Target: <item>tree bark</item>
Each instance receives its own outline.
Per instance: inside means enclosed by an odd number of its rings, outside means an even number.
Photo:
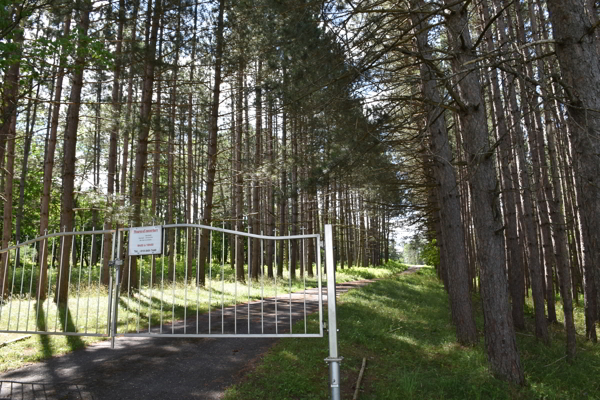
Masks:
[[[517,224],[517,209],[515,195],[515,183],[512,178],[510,166],[513,161],[512,148],[503,105],[501,91],[496,70],[492,69],[489,74],[490,75],[492,104],[494,109],[491,117],[496,119],[495,123],[497,135],[496,139],[499,145],[499,163],[501,170],[502,196],[502,202],[504,214],[506,249],[508,261],[507,266],[509,281],[509,287],[512,303],[512,314],[515,327],[521,330],[525,329],[524,308],[524,302],[525,296],[523,264],[520,254]],[[495,46],[491,29],[486,33],[487,51],[495,51]],[[481,6],[484,23],[490,21],[488,4],[484,1]]]
[[[74,200],[76,163],[77,132],[79,124],[80,103],[85,65],[85,49],[86,43],[82,36],[78,42],[76,58],[70,97],[70,104],[67,115],[67,123],[65,133],[63,154],[64,158],[63,188],[61,212],[62,216],[61,225],[66,232],[72,231],[74,227],[74,210],[75,204]],[[62,258],[55,300],[60,305],[66,305],[68,300],[68,280],[71,251],[71,237],[64,237],[63,244],[61,250]],[[92,5],[90,0],[84,0],[81,11],[79,25],[81,35],[86,36],[90,22],[89,15],[91,11]]]
[[[54,96],[54,103],[52,106],[52,112],[50,128],[44,162],[43,188],[42,191],[40,215],[40,228],[39,232],[40,236],[46,235],[49,222],[49,211],[51,196],[52,180],[54,164],[54,157],[55,153],[60,113],[60,107],[64,74],[64,65],[66,58],[64,47],[61,52]],[[47,295],[47,267],[48,241],[46,240],[43,245],[40,260],[40,273],[37,284],[40,300],[45,300]],[[71,13],[69,12],[64,18],[62,37],[64,38],[68,37],[70,33]]]
[[[146,170],[148,140],[151,124],[151,119],[153,87],[155,77],[154,72],[156,61],[156,46],[158,34],[158,29],[160,24],[162,12],[161,7],[161,0],[155,0],[153,14],[150,3],[148,5],[148,19],[152,15],[152,24],[149,36],[147,42],[141,100],[140,127],[136,150],[135,168],[132,186],[133,227],[142,225],[141,202],[143,195],[143,190],[144,178]],[[129,279],[137,276],[137,257],[130,257],[131,263],[126,273],[123,274],[123,282],[122,289],[137,288],[138,284],[137,279]]]
[[[261,86],[262,82],[262,61],[258,60],[257,80],[255,92],[256,98],[256,118],[255,139],[254,172],[252,200],[252,221],[253,225],[252,230],[254,234],[260,234],[260,176],[259,178],[261,163],[261,148],[262,144],[261,140],[262,134],[262,90]],[[252,240],[252,270],[251,275],[254,280],[258,280],[259,276],[260,250],[260,240],[256,238]]]
[[[427,124],[433,161],[433,168],[440,204],[441,232],[443,241],[441,244],[445,249],[449,262],[446,267],[451,268],[448,272],[448,288],[452,312],[453,321],[456,328],[457,341],[464,345],[472,345],[478,341],[472,305],[470,300],[468,269],[465,246],[463,240],[464,234],[461,219],[461,211],[460,198],[454,169],[451,163],[453,158],[450,146],[444,110],[436,105],[443,103],[437,88],[437,79],[427,61],[421,63],[420,69],[423,94],[426,100]],[[430,58],[431,50],[427,41],[428,30],[424,28],[424,14],[419,13],[412,15],[413,24],[417,30],[416,38],[418,49],[425,59]],[[420,2],[416,4],[419,9],[424,3]]]
[[[243,231],[243,199],[244,193],[243,188],[244,186],[242,168],[242,160],[243,144],[242,140],[243,128],[243,85],[244,61],[240,60],[239,70],[237,73],[236,114],[235,162],[235,217],[236,231]],[[245,282],[244,263],[244,245],[242,236],[236,235],[234,247],[235,255],[235,259],[236,279],[241,282]]]
[[[152,99],[154,79],[155,79],[154,72],[156,61],[156,46],[161,14],[161,0],[154,0],[154,7],[153,14],[149,3],[148,18],[152,13],[152,24],[150,33],[147,43],[141,101],[140,128],[138,139],[138,144],[136,149],[135,172],[133,180],[133,187],[132,206],[134,207],[133,214],[133,225],[138,227],[141,223],[141,201],[143,194],[143,178],[146,167],[148,138],[151,124]]]
[[[472,189],[472,202],[475,232],[477,238],[481,280],[481,291],[484,314],[484,329],[486,350],[492,372],[497,376],[508,381],[520,384],[524,384],[524,377],[517,348],[514,328],[508,298],[508,286],[504,268],[505,262],[502,215],[499,208],[498,187],[493,155],[490,148],[485,111],[485,104],[481,95],[481,85],[477,73],[464,70],[464,65],[475,59],[468,24],[468,11],[463,1],[457,4],[450,0],[445,0],[449,10],[446,20],[453,55],[451,60],[453,69],[457,76],[459,95],[457,101],[459,108],[458,113],[465,140],[463,144],[469,159],[469,182]]]
[[[194,111],[192,90],[190,90],[188,96],[188,109],[187,152],[187,170],[186,168],[187,178],[186,207],[186,223],[192,223],[192,204],[193,182],[194,161],[193,158],[193,119]],[[196,49],[197,11],[197,4],[194,5],[194,28],[192,42],[190,82],[194,82],[195,63],[196,53]],[[188,276],[192,277],[193,256],[195,252],[193,250],[195,247],[193,241],[193,230],[188,228],[186,242],[188,247],[187,256],[187,262]],[[225,247],[225,242],[221,244]],[[179,5],[181,9],[181,1]]]
[[[291,186],[291,235],[298,235],[298,169],[297,146],[299,130],[298,116],[295,117],[291,136],[292,157]],[[289,248],[290,253],[289,258],[289,271],[291,279],[295,279],[298,259],[298,240],[291,240]],[[334,233],[334,241],[335,239],[335,231]]]
[[[117,173],[117,146],[119,138],[120,130],[121,100],[119,94],[120,94],[122,62],[122,47],[125,18],[125,0],[119,0],[119,7],[116,49],[115,50],[115,60],[114,75],[112,91],[112,122],[109,145],[107,180],[107,208],[114,207],[115,201],[114,195],[115,191],[115,178]],[[112,257],[111,238],[110,234],[104,234],[102,282],[104,285],[108,285],[110,276],[109,263]],[[111,229],[114,223],[113,216],[107,215],[104,224],[104,230]]]
[[[4,187],[4,195],[2,248],[7,248],[11,242],[13,223],[12,221],[14,169],[17,113],[20,72],[20,58],[24,37],[22,31],[15,34],[14,43],[17,48],[17,54],[16,61],[9,66],[4,77],[2,109],[1,110],[0,133],[1,147],[6,151],[0,154],[0,161],[6,156],[6,163],[2,172],[5,176]],[[9,257],[8,252],[0,257],[0,290],[4,289],[4,293],[0,294],[0,299],[6,297],[8,293],[8,286],[5,281],[8,271],[5,257]],[[16,13],[22,12],[20,6],[13,11]],[[20,240],[17,236],[16,241]]]
[[[547,3],[555,41],[555,49],[564,81],[563,85],[567,95],[567,111],[569,119],[577,180],[576,188],[580,215],[580,226],[582,238],[584,285],[591,285],[585,290],[586,334],[589,339],[596,341],[597,304],[593,284],[595,269],[600,263],[600,183],[600,59],[598,37],[592,28],[593,23],[585,10],[585,0],[568,0],[564,1],[550,0]]]
[[[285,235],[287,230],[286,220],[287,222],[287,172],[286,168],[287,154],[287,111],[285,108],[285,100],[284,98],[282,118],[282,130],[281,153],[282,162],[281,163],[281,167],[280,196],[278,208],[280,220],[279,229],[279,235]],[[279,255],[278,257],[279,261],[277,265],[277,276],[281,278],[283,277],[284,256],[285,253],[284,248],[284,241],[278,241],[279,247]],[[286,72],[284,67],[284,87],[286,82],[285,75]]]
[[[274,235],[275,221],[275,210],[274,187],[275,182],[272,178],[275,168],[275,162],[274,142],[275,138],[273,132],[273,100],[270,94],[268,97],[267,126],[267,137],[268,139],[267,148],[269,167],[270,172],[268,177],[267,184],[267,230],[266,235],[270,236]],[[273,267],[275,252],[275,240],[270,240],[266,242],[266,252],[267,274],[269,278],[273,278],[274,272]]]
[[[173,91],[175,90],[173,86],[171,89],[170,101],[171,105],[171,114],[169,124],[169,128],[167,150],[167,215],[166,224],[169,225],[174,223],[174,208],[175,198],[174,194],[175,190],[174,185],[174,155],[175,125],[175,111],[174,107],[175,99]],[[175,234],[176,228],[169,228],[167,232],[167,248],[168,254],[167,275],[167,279],[171,281],[175,280],[174,268],[175,262]]]
[[[214,64],[214,82],[212,103],[210,125],[210,132],[207,156],[208,162],[206,174],[206,187],[204,201],[204,207],[202,225],[210,225],[212,218],[213,198],[217,158],[218,120],[219,112],[221,76],[221,71],[223,52],[223,36],[224,24],[223,17],[225,4],[225,0],[220,0],[217,22],[216,33],[215,66]],[[208,247],[211,231],[204,229],[201,236],[199,263],[200,267],[198,273],[199,277],[197,283],[204,287],[205,282],[205,268],[208,256]]]

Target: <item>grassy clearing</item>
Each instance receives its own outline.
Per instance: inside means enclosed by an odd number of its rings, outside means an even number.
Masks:
[[[124,333],[158,327],[162,324],[208,312],[209,306],[213,310],[245,302],[301,290],[316,287],[318,283],[316,277],[299,277],[291,281],[285,269],[283,279],[263,279],[264,285],[253,281],[248,284],[235,281],[233,270],[228,266],[213,264],[208,276],[206,287],[200,289],[191,281],[187,285],[181,280],[175,283],[159,280],[152,287],[148,286],[150,273],[149,265],[142,264],[141,290],[121,293],[119,305],[118,333]],[[69,299],[69,313],[65,314],[64,309],[59,310],[50,298],[38,307],[34,292],[30,300],[27,292],[3,306],[0,315],[0,330],[36,330],[80,332],[107,333],[108,307],[106,296],[106,287],[93,283],[95,279],[85,276],[82,282],[92,282],[91,286],[72,284]],[[30,338],[0,347],[0,372],[18,368],[26,364],[69,352],[104,339],[100,337],[86,337],[50,335],[32,335]],[[402,271],[403,266],[391,263],[385,267],[339,269],[336,276],[338,282],[387,277]],[[0,344],[25,336],[21,334],[0,333]],[[184,276],[184,262],[178,262],[177,269],[179,278]],[[308,327],[309,332],[318,332],[319,327],[315,324]],[[71,282],[79,282],[77,269]],[[27,277],[22,281],[27,284],[32,279]],[[91,266],[92,275],[97,274]],[[322,284],[326,286],[326,275]],[[22,273],[15,276],[26,276]]]
[[[520,399],[600,399],[600,383],[596,377],[600,367],[600,348],[579,337],[577,362],[569,366],[563,358],[565,338],[560,325],[551,326],[553,344],[548,347],[538,343],[530,333],[520,333],[517,338],[527,382],[526,387],[517,387],[495,379],[488,371],[482,336],[479,344],[471,349],[457,345],[450,319],[447,296],[431,269],[425,268],[417,273],[381,281],[344,295],[338,304],[339,352],[345,357],[342,366],[342,399],[351,399],[363,357],[367,357],[367,368],[361,389],[360,399]],[[315,339],[283,339],[266,354],[261,364],[240,384],[229,389],[225,399],[329,399],[328,369],[323,360],[328,354],[328,342],[327,337]],[[476,300],[478,329],[482,333],[483,325],[480,303]],[[579,320],[583,311],[581,307],[576,309]],[[528,322],[533,329],[533,317],[529,314]],[[314,317],[310,323],[316,324]]]

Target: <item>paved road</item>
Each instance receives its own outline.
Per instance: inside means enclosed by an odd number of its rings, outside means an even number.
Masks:
[[[272,338],[138,338],[126,337],[117,339],[115,349],[111,349],[109,341],[93,344],[84,349],[19,369],[0,374],[0,399],[111,399],[218,399],[222,397],[224,390],[244,376],[277,340]],[[271,332],[290,332],[290,308],[289,295],[277,298],[277,313],[275,313],[275,299],[268,299],[264,304],[264,318],[260,316],[260,303],[250,303],[250,333]],[[248,331],[248,304],[225,309],[222,319],[219,311],[212,313],[210,319],[211,331],[242,334]],[[303,319],[305,303],[309,314],[318,310],[318,298],[316,290],[307,291],[306,303],[304,293],[296,294],[292,297],[291,313],[293,322]],[[337,294],[369,284],[373,280],[365,280],[337,285]],[[186,324],[186,331],[195,331],[196,319],[188,319],[185,325],[181,321],[172,328],[175,333],[181,333]],[[208,315],[202,315],[197,323],[204,331],[208,331]],[[234,315],[237,316],[237,328],[234,322]],[[322,304],[326,305],[326,294]]]

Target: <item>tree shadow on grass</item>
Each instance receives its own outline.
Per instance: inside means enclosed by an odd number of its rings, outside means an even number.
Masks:
[[[59,318],[61,322],[61,327],[66,327],[65,332],[69,332],[73,333],[77,331],[74,323],[71,316],[72,314],[69,310],[68,305],[66,306],[59,306],[57,311],[59,312]],[[66,335],[67,343],[71,351],[73,351],[85,347],[85,344],[81,338],[81,337],[73,335]]]
[[[42,346],[42,352],[43,358],[48,358],[52,357],[54,353],[51,345],[49,335],[42,334],[38,336]],[[38,305],[36,301],[36,309],[39,305],[39,311],[37,321],[36,323],[38,331],[47,331],[46,318],[45,313],[43,307],[43,303]]]
[[[128,333],[130,327],[137,328],[138,308],[140,311],[140,322],[147,326],[148,322],[148,308],[150,307],[152,311],[151,316],[151,325],[155,326],[161,323],[160,312],[161,299],[154,296],[148,300],[144,300],[139,295],[138,297],[129,299],[121,297],[119,299],[119,327],[124,328]],[[162,300],[162,310],[163,319],[162,323],[171,323],[173,319],[174,312],[174,320],[182,319],[185,315],[185,307],[176,303],[169,302]],[[195,314],[196,310],[191,308],[188,304],[188,314],[192,312]]]
[[[61,323],[60,327],[65,327],[65,321],[66,323],[66,332],[76,332],[75,326],[73,322],[67,306],[59,306],[57,312],[58,312]],[[42,349],[43,358],[53,357],[54,353],[50,340],[49,335],[43,334],[39,334]],[[86,345],[79,336],[69,335],[65,335],[67,343],[71,351],[82,348]],[[37,330],[42,332],[47,331],[46,316],[42,304],[40,304],[36,323],[37,327]],[[36,307],[37,309],[37,302]]]

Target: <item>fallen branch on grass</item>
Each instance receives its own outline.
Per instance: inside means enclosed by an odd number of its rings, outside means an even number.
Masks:
[[[363,358],[362,362],[362,366],[359,375],[356,385],[354,394],[352,400],[356,400],[358,399],[358,395],[360,390],[360,386],[363,376],[366,365],[366,358]]]

